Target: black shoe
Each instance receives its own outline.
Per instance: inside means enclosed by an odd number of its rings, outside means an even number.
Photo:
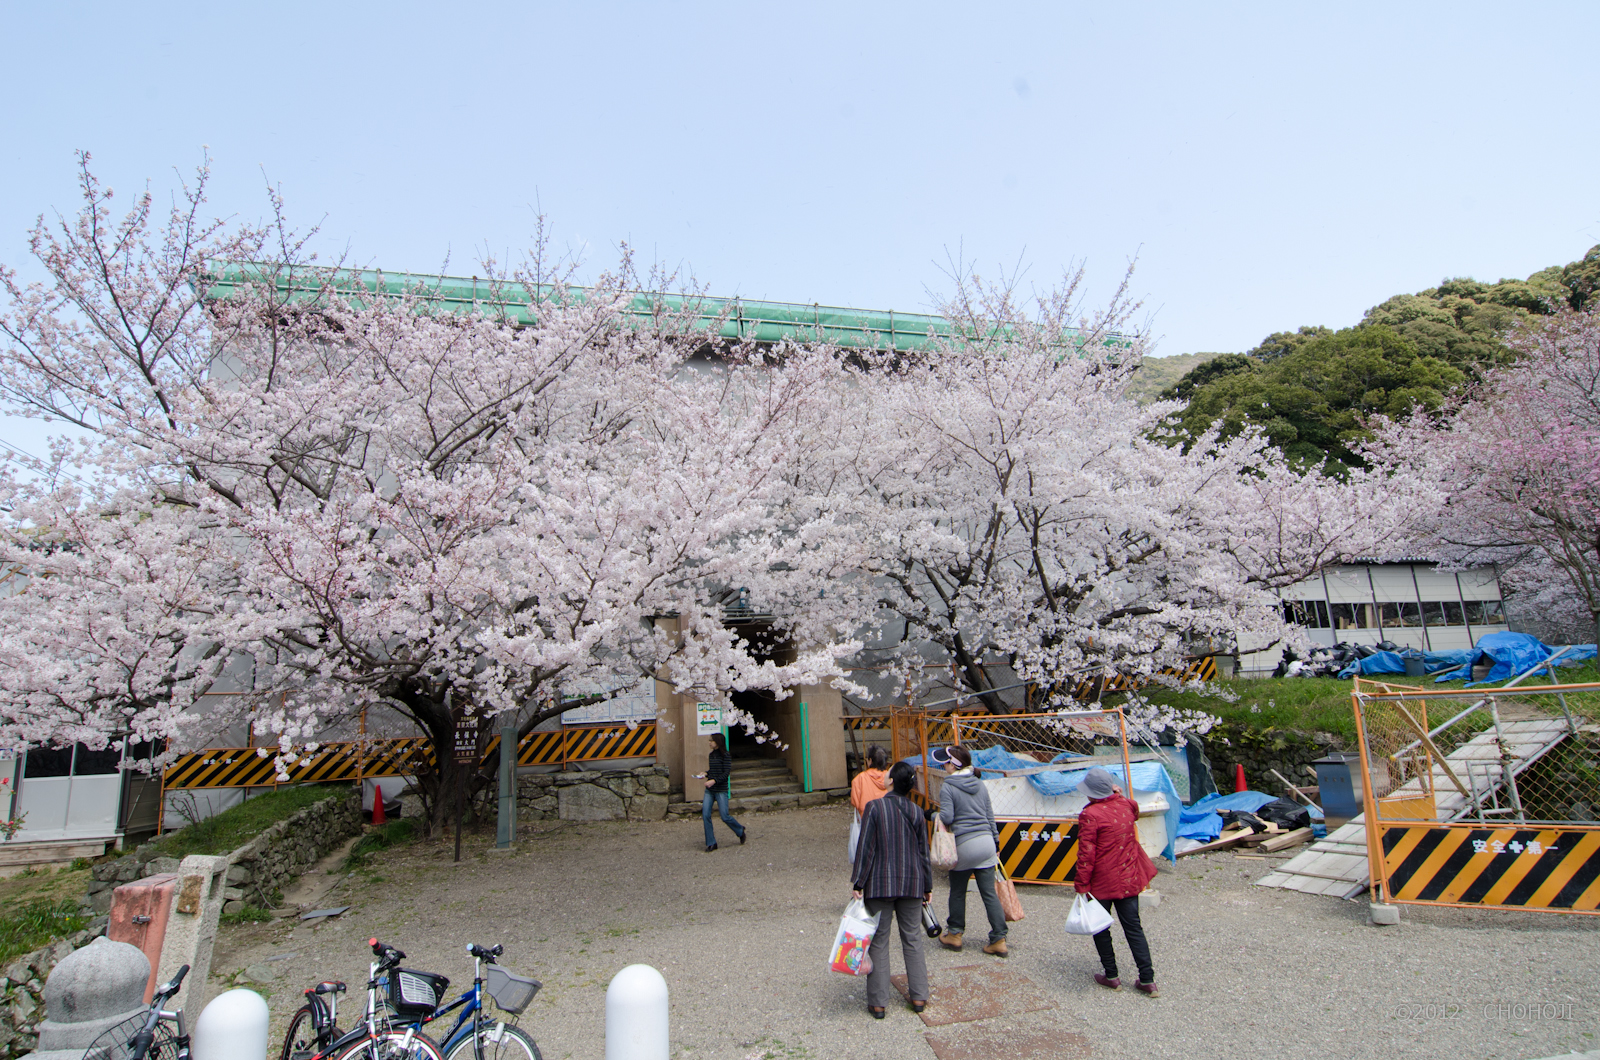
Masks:
[[[716,851],[718,849],[718,845],[715,843],[709,845],[705,848],[707,853]]]
[[[740,833],[738,837],[740,844],[743,845],[746,841],[748,830]]]

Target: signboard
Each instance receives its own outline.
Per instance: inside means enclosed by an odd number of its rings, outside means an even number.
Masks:
[[[701,702],[697,704],[697,735],[705,736],[722,732],[722,711],[719,705]]]
[[[468,716],[457,720],[453,748],[453,758],[456,763],[468,765],[475,764],[478,758],[479,718],[475,716]]]

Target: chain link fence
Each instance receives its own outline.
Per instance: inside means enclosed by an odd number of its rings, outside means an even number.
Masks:
[[[1360,771],[1368,817],[1367,832],[1375,889],[1388,901],[1590,912],[1600,911],[1600,725],[1600,683],[1438,691],[1407,685],[1361,680],[1352,695],[1361,738]]]

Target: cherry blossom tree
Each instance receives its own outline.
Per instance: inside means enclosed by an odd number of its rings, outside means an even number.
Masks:
[[[41,225],[33,242],[51,282],[23,288],[8,274],[0,389],[15,404],[90,432],[73,456],[95,479],[93,491],[13,481],[6,559],[33,579],[0,608],[7,727],[23,741],[178,735],[188,707],[228,660],[248,659],[253,685],[238,703],[286,755],[316,739],[331,721],[376,704],[399,709],[444,749],[460,717],[519,710],[525,730],[567,709],[560,687],[662,672],[679,687],[717,694],[822,680],[850,648],[843,601],[815,606],[816,584],[844,570],[820,506],[793,491],[823,374],[838,372],[831,355],[719,349],[694,299],[641,301],[628,265],[583,291],[548,281],[540,263],[492,281],[480,305],[449,312],[424,288],[391,293],[381,280],[314,265],[281,220],[256,231],[201,225],[205,173],[162,227],[153,222],[148,195],[119,223],[84,162],[85,211],[55,232]],[[722,606],[740,589],[760,604],[794,648],[786,665],[760,658],[721,619]],[[441,752],[436,782],[454,784],[452,759]],[[670,635],[652,620],[676,616]]]
[[[1146,340],[1126,326],[1134,310],[1123,286],[1104,310],[1079,312],[1081,271],[1026,306],[1013,286],[964,279],[944,310],[950,326],[918,354],[879,357],[855,374],[861,433],[874,447],[849,466],[883,612],[906,631],[900,660],[908,672],[927,659],[926,642],[941,651],[964,687],[996,711],[1003,708],[988,668],[998,662],[1061,698],[1084,679],[1120,673],[1149,675],[1205,645],[1245,638],[1267,645],[1289,636],[1274,589],[1301,579],[1328,562],[1385,552],[1428,501],[1410,477],[1357,473],[1347,482],[1301,475],[1253,432],[1223,441],[1214,430],[1186,449],[1164,435],[1175,403],[1139,407],[1122,394]]]
[[[1434,518],[1422,526],[1415,546],[1458,568],[1497,563],[1505,587],[1523,613],[1556,626],[1600,632],[1600,320],[1595,311],[1562,310],[1521,324],[1506,340],[1516,360],[1489,371],[1442,414],[1407,425],[1386,424],[1373,451],[1392,467],[1414,467],[1436,478],[1447,497]]]

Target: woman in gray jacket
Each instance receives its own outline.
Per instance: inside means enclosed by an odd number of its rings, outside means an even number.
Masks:
[[[998,832],[986,786],[973,772],[971,753],[964,747],[957,744],[948,750],[955,770],[945,778],[940,794],[940,819],[954,836],[957,846],[957,864],[949,873],[950,888],[948,924],[939,942],[948,949],[962,950],[969,879],[975,878],[990,925],[989,941],[982,952],[1001,957],[1009,955],[1006,940],[1008,929],[996,891],[995,876],[998,859]]]

